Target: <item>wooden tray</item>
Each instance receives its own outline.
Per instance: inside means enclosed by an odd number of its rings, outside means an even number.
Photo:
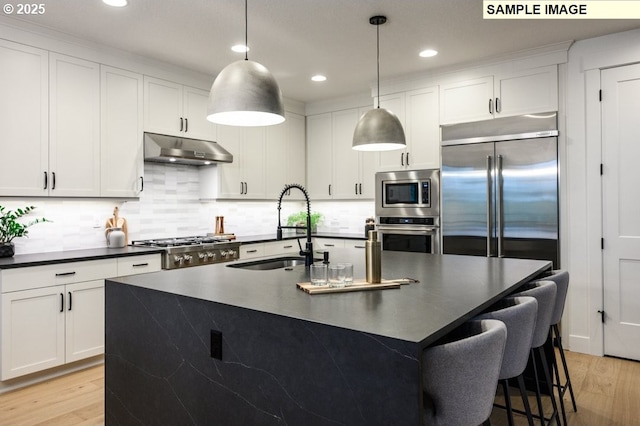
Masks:
[[[364,279],[354,280],[353,284],[345,287],[329,287],[328,285],[322,286],[316,286],[308,282],[297,283],[297,288],[298,288],[310,294],[315,294],[338,293],[343,292],[366,291],[372,290],[395,289],[400,288],[400,286],[404,284],[417,283],[420,281],[410,278],[401,278],[403,279],[385,280],[381,280],[381,283],[377,284],[373,284],[367,283]]]

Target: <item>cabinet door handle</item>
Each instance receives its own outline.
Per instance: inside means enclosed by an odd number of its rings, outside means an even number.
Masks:
[[[332,195],[331,190],[331,183],[330,185],[329,183],[328,188],[329,195]]]
[[[327,247],[335,247],[335,245],[333,244],[325,243],[324,246]]]
[[[356,182],[354,185],[354,189],[355,195],[358,195],[358,185]]]
[[[72,309],[72,293],[70,292],[68,292],[69,298],[69,304],[68,311],[71,311]]]
[[[247,250],[246,253],[256,253],[257,251],[257,249],[252,249],[254,250]]]
[[[72,272],[58,273],[55,274],[56,277],[71,276],[75,275],[76,273],[77,272],[73,271]]]
[[[61,306],[60,311],[61,313],[64,312],[64,294],[62,293],[60,293],[61,302]]]
[[[359,245],[354,245],[354,248],[363,249],[365,248],[365,246]]]
[[[48,186],[48,174],[45,170],[44,175],[44,188],[42,188],[46,190]]]
[[[359,194],[362,195],[362,183],[359,183]]]
[[[137,264],[132,264],[132,267],[145,267],[149,265],[148,263],[141,263]]]
[[[489,101],[489,106],[488,104],[489,109],[489,113],[492,114],[493,114],[493,99],[490,98]]]
[[[55,190],[56,182],[56,177],[55,172],[51,172],[52,176],[52,188],[50,189]]]
[[[244,182],[244,193],[245,195],[248,194],[248,186],[247,182]]]
[[[144,177],[142,176],[140,176],[140,192],[143,192],[144,190]]]
[[[409,152],[407,152],[406,155],[406,165],[409,166],[410,166],[409,156]]]
[[[292,248],[294,246],[290,245],[285,245],[287,246],[283,246],[283,248],[288,249]]]
[[[178,131],[182,132],[183,130],[184,121],[182,117],[180,117],[180,130]]]
[[[401,153],[401,166],[404,166],[404,153]]]
[[[496,113],[500,113],[501,111],[501,105],[500,100],[497,96],[495,99],[495,109]]]
[[[188,132],[188,118],[183,119],[185,120],[185,133]]]
[[[244,192],[244,184],[241,180],[240,184],[241,182],[241,190],[240,194],[241,196]]]

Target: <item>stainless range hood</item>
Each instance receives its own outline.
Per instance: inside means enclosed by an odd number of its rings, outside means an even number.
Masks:
[[[216,142],[185,138],[171,136],[145,132],[144,137],[144,161],[159,162],[173,164],[184,164],[201,166],[216,163],[231,163],[234,156]]]

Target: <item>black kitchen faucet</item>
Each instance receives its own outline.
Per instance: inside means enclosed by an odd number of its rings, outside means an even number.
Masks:
[[[313,262],[313,252],[311,232],[311,222],[310,201],[308,193],[302,185],[296,184],[286,184],[278,199],[278,223],[276,240],[282,240],[282,229],[306,229],[307,242],[304,251],[302,248],[300,241],[297,239],[300,250],[299,255],[305,257],[305,266],[310,266]],[[307,211],[306,227],[298,226],[281,226],[281,207],[282,199],[286,192],[294,188],[296,188],[302,191],[306,199]]]

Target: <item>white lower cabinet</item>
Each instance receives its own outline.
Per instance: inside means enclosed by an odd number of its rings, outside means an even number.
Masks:
[[[329,250],[333,248],[345,248],[345,239],[319,238],[314,238],[313,242],[314,250]]]
[[[6,380],[103,353],[104,349],[104,280],[96,280],[87,282],[26,290],[2,294],[2,369],[0,380]]]
[[[286,240],[264,243],[264,254],[265,256],[289,254],[298,255],[299,247],[296,239],[288,239]],[[306,236],[301,236],[302,240],[300,241],[304,249]]]
[[[259,257],[264,256],[264,244],[260,243],[241,245],[239,251],[239,259],[245,260]]]
[[[105,279],[121,275],[129,275],[160,270],[160,253],[129,257],[61,263],[49,265],[0,270],[0,382],[94,356],[104,354],[105,310]]]

